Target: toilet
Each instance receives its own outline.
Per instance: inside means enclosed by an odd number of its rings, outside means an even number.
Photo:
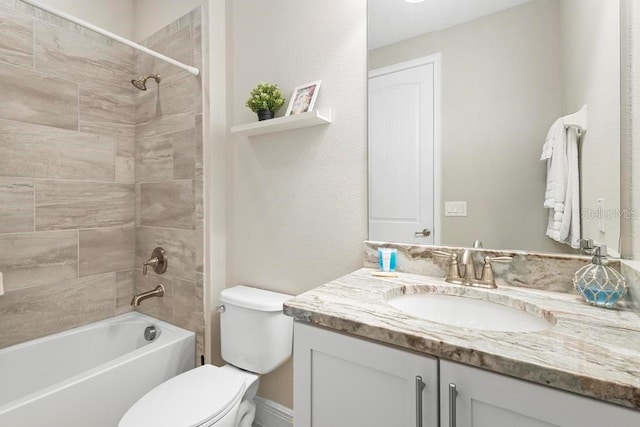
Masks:
[[[229,364],[222,367],[204,365],[183,373],[159,385],[137,401],[120,420],[118,427],[252,427],[255,415],[254,399],[259,385],[259,375],[273,371],[280,366],[292,355],[293,320],[282,313],[283,302],[292,296],[244,286],[238,286],[221,291],[220,322],[222,358]]]

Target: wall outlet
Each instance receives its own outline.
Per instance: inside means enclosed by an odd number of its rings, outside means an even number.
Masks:
[[[445,216],[466,217],[467,215],[467,201],[445,201]]]

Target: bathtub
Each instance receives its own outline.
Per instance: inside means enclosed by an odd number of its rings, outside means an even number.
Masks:
[[[152,388],[174,376],[194,367],[195,353],[195,337],[193,333],[138,313],[131,313],[20,344],[0,350],[0,427],[32,427],[37,426],[62,427],[116,427],[120,418],[133,403]],[[144,336],[145,327],[154,325],[158,333],[153,341],[147,341]]]

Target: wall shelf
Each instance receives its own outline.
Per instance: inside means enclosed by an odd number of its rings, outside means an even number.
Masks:
[[[291,116],[282,117],[241,125],[231,127],[230,132],[233,134],[238,134],[247,136],[251,136],[278,132],[325,124],[331,123],[331,107],[325,108]]]

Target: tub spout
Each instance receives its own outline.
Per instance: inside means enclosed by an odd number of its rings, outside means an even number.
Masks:
[[[135,295],[134,296],[130,304],[135,307],[138,307],[143,300],[153,297],[163,297],[165,292],[164,286],[160,283],[155,289]]]

